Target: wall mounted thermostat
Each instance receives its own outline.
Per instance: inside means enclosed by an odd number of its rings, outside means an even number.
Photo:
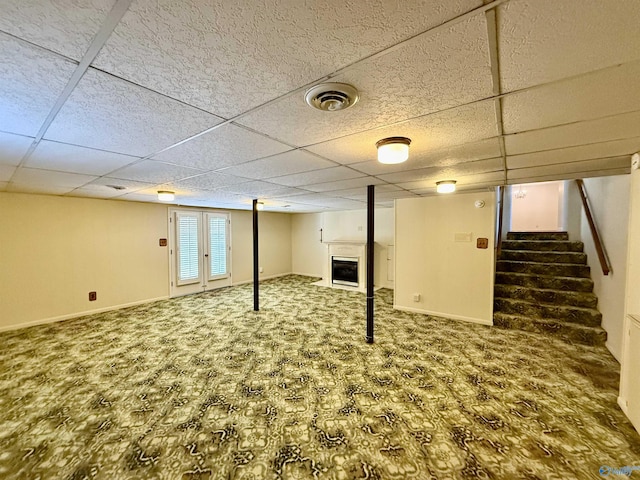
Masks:
[[[640,168],[640,153],[636,153],[631,156],[632,164],[631,162],[632,169],[636,170]]]
[[[478,208],[483,208],[485,205],[485,201],[483,200],[476,200],[475,203],[475,207]]]

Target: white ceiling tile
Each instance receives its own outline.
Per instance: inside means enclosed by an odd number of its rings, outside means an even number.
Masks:
[[[530,153],[507,157],[507,164],[509,169],[513,169],[556,164],[587,160],[592,159],[601,159],[620,156],[625,154],[630,155],[640,150],[640,136],[632,139],[627,139],[600,143],[534,153]]]
[[[436,151],[455,146],[487,139],[488,143],[479,148],[483,152],[490,150],[495,151],[496,140],[490,140],[491,137],[496,137],[498,133],[493,101],[484,101],[417,118],[406,122],[368,131],[307,147],[308,150],[343,164],[350,164],[377,159],[376,141],[393,136],[403,136],[411,139],[410,160],[428,158]]]
[[[120,196],[125,194],[111,189],[106,187],[98,188],[92,188],[80,187],[70,191],[65,195],[74,197],[97,198],[114,198]]]
[[[101,191],[114,191],[114,196],[123,195],[132,192],[152,187],[155,183],[150,183],[138,181],[126,180],[106,176],[98,178],[82,187],[84,189],[95,189]],[[115,189],[114,186],[125,187],[124,189]]]
[[[295,150],[270,157],[249,162],[243,164],[225,169],[223,173],[255,179],[266,179],[286,175],[293,174],[326,168],[336,165],[335,163],[318,157],[310,153],[300,150]]]
[[[10,182],[4,191],[16,193],[22,193],[50,195],[63,195],[70,192],[75,188],[67,186],[60,186],[49,184],[26,184]]]
[[[24,164],[29,167],[35,168],[79,173],[91,175],[104,175],[135,161],[139,158],[125,155],[66,144],[48,141],[42,141]]]
[[[310,193],[307,191],[295,188],[278,185],[262,181],[253,181],[249,182],[232,185],[220,188],[220,191],[228,192],[251,196],[253,198],[263,198],[283,196],[289,196],[299,194]]]
[[[427,179],[436,178],[439,180],[448,180],[446,179],[456,180],[460,176],[475,174],[494,172],[503,170],[504,166],[502,158],[494,158],[492,159],[480,160],[471,162],[467,162],[448,167],[433,167],[389,174],[379,176],[379,178],[391,183],[402,183]]]
[[[194,169],[187,167],[182,167],[151,160],[146,160],[123,168],[114,172],[110,173],[110,177],[126,180],[134,180],[156,184],[172,182],[203,173],[201,170]]]
[[[205,191],[210,191],[218,189],[222,187],[248,182],[250,181],[250,179],[227,174],[219,172],[210,172],[176,182],[174,182],[182,188],[189,189],[199,189]]]
[[[12,183],[18,186],[22,185],[36,187],[46,187],[50,186],[54,188],[66,189],[70,190],[84,185],[96,179],[95,176],[84,175],[65,172],[59,172],[22,167],[16,171],[12,179]]]
[[[507,95],[502,100],[505,133],[512,133],[587,120],[593,120],[601,117],[640,110],[640,95],[632,95],[628,93],[640,91],[640,61],[602,70],[580,77],[554,83]]]
[[[368,185],[377,185],[385,183],[385,182],[375,177],[369,176],[352,179],[308,185],[303,186],[305,189],[316,192],[325,192],[355,188],[361,188],[365,189]]]
[[[152,154],[190,136],[200,132],[221,122],[219,118],[156,93],[93,69],[89,69],[60,111],[45,135],[46,139],[137,156],[144,156]]]
[[[37,134],[47,116],[76,68],[76,64],[55,54],[11,37],[0,32],[0,88],[0,130],[11,133],[33,136]]]
[[[31,145],[34,139],[30,137],[9,134],[9,133],[0,132],[0,165],[18,165],[25,154]]]
[[[271,182],[287,186],[302,186],[312,184],[347,180],[364,176],[364,174],[347,167],[340,166],[323,169],[291,175],[287,175],[270,179]]]
[[[640,18],[640,3],[636,0],[562,0],[513,0],[498,6],[498,30],[501,83],[504,91],[511,91],[576,75],[634,60],[640,58],[640,30],[637,23]]]
[[[591,172],[600,172],[608,170],[618,171],[623,170],[629,174],[631,163],[630,156],[626,155],[621,157],[582,161],[562,164],[540,166],[529,168],[524,168],[508,170],[508,180],[537,178],[542,177],[558,180],[569,178],[573,178],[566,176],[572,174],[585,174]]]
[[[0,5],[2,12],[0,19],[0,30],[76,60],[80,60],[114,4],[116,0],[57,0],[53,1],[31,0],[1,0]]]
[[[16,169],[16,167],[12,165],[2,164],[0,164],[0,181],[4,182],[8,182],[10,180],[14,173]]]
[[[209,111],[229,118],[403,40],[459,15],[479,5],[479,0],[460,0],[430,3],[418,0],[405,0],[400,8],[393,4],[383,6],[373,1],[347,1],[331,0],[319,3],[311,3],[271,0],[264,4],[253,2],[213,2],[154,0],[135,0],[96,59],[95,64],[102,69]]]
[[[601,177],[617,175],[625,175],[629,174],[629,167],[626,168],[610,169],[586,171],[582,172],[566,173],[562,175],[562,180],[580,179],[597,177]],[[533,175],[529,177],[513,178],[507,181],[507,184],[512,185],[516,185],[526,183],[535,183],[540,182],[555,181],[559,179],[558,175]],[[531,174],[537,173],[535,169],[531,169]]]
[[[401,164],[386,165],[374,160],[348,165],[353,169],[358,170],[371,175],[379,175],[387,173],[393,173],[435,166],[451,166],[460,163],[484,159],[497,157],[501,155],[499,140],[498,138],[489,138],[482,141],[431,151],[416,152],[410,147],[410,157],[408,161]]]
[[[291,197],[292,203],[301,204],[313,205],[331,208],[358,209],[366,208],[366,202],[357,201],[343,198],[336,197],[335,195],[322,193],[314,193],[312,194],[298,195]],[[289,199],[280,199],[284,201]]]
[[[627,138],[640,137],[640,111],[588,121],[575,123],[514,134],[505,136],[505,147],[508,155],[513,155],[531,152],[548,150]]]
[[[501,185],[504,181],[504,171],[496,172],[483,173],[460,176],[455,178],[457,188],[479,185],[482,186],[493,185],[491,186]],[[447,179],[436,173],[434,175],[423,180],[397,184],[401,187],[412,191],[417,194],[428,194],[436,192],[436,183],[434,182]]]
[[[240,164],[245,162],[291,150],[291,147],[241,127],[231,124],[227,124],[208,133],[152,157],[167,162],[209,170],[214,170],[224,167]]]
[[[454,25],[433,35],[427,35],[410,44],[394,50],[385,55],[363,61],[330,80],[352,84],[359,90],[361,98],[355,106],[344,111],[324,112],[310,108],[304,101],[304,94],[289,96],[245,116],[239,122],[295,145],[303,146],[317,143],[430,113],[484,98],[492,94],[492,83],[488,49],[486,24],[484,15],[476,15],[465,21]]]

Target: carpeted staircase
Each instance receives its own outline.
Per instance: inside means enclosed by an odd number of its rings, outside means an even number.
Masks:
[[[497,262],[494,298],[494,324],[499,327],[554,334],[565,340],[591,345],[604,344],[607,333],[600,327],[602,315],[596,308],[598,299],[593,293],[593,283],[582,242],[570,242],[566,232],[509,232],[502,246],[500,257]]]

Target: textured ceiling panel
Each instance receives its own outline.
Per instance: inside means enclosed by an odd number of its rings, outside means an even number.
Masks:
[[[303,93],[285,98],[242,118],[239,122],[278,138],[299,146],[309,145],[433,112],[490,96],[493,92],[484,15],[477,15],[433,35],[425,35],[415,42],[392,51],[385,55],[361,62],[346,72],[330,80],[354,85],[361,93],[361,101],[348,110],[335,112],[323,112],[312,109],[305,103]]]
[[[401,183],[422,180],[428,178],[438,178],[438,180],[457,180],[457,176],[462,176],[483,173],[499,171],[503,169],[503,163],[502,158],[488,159],[458,164],[450,167],[433,167],[389,174],[378,176],[382,179],[391,183]]]
[[[84,189],[96,189],[102,191],[107,189],[115,192],[115,196],[124,195],[124,194],[152,187],[154,184],[145,182],[121,179],[110,177],[101,177],[82,187]],[[124,189],[120,190],[113,189],[112,186],[126,187]]]
[[[640,111],[595,120],[570,124],[538,130],[531,131],[505,136],[506,153],[510,155],[568,147],[620,139],[640,137]]]
[[[93,176],[64,172],[58,172],[29,168],[21,168],[17,170],[12,179],[11,191],[14,187],[29,186],[36,188],[47,188],[51,186],[54,188],[68,191],[86,184],[97,178]]]
[[[305,194],[310,192],[292,187],[283,186],[261,181],[252,181],[250,182],[222,187],[220,191],[252,196],[252,198],[288,196],[299,194]]]
[[[556,164],[595,159],[601,159],[609,157],[615,157],[623,155],[629,155],[640,150],[640,137],[614,141],[555,150],[511,156],[507,157],[507,165],[509,169],[513,169]]]
[[[576,75],[634,60],[640,58],[640,30],[637,23],[640,18],[640,2],[636,0],[513,0],[498,7],[498,30],[501,80],[503,91],[511,91]]]
[[[371,185],[378,185],[384,183],[383,181],[374,177],[369,176],[358,178],[338,181],[307,185],[304,188],[311,191],[318,192],[325,192],[355,188],[361,188],[366,189],[366,186]]]
[[[203,173],[201,170],[167,164],[161,162],[149,160],[146,160],[123,168],[114,172],[110,173],[110,177],[127,180],[131,180],[157,184],[170,182],[182,179]]]
[[[199,1],[135,0],[94,63],[100,68],[214,113],[229,118],[256,106],[454,17],[480,4],[478,0],[456,0],[444,2],[404,1],[400,8],[392,2],[332,0],[323,2],[299,2],[283,0],[269,0],[265,2],[224,2],[220,0]]]
[[[456,189],[462,189],[467,186],[474,188],[488,188],[503,184],[504,180],[504,172],[494,172],[470,175],[456,177]],[[425,195],[433,194],[437,193],[435,182],[443,179],[436,173],[429,178],[420,181],[403,183],[397,184],[401,187],[410,190],[416,194]]]
[[[595,172],[599,172],[609,170],[615,170],[626,169],[625,173],[629,173],[631,163],[629,155],[619,157],[568,163],[510,170],[508,172],[508,180],[521,179],[527,179],[545,176],[556,176],[556,178],[565,178],[564,175],[569,174]]]
[[[373,160],[377,158],[376,142],[381,139],[392,136],[404,136],[411,139],[410,154],[410,161],[424,157],[428,158],[434,151],[497,136],[497,132],[494,106],[492,101],[485,101],[421,117],[402,123],[341,138],[316,145],[307,148],[308,150],[340,163],[349,164]]]
[[[364,176],[364,174],[347,167],[341,166],[337,166],[314,171],[272,178],[270,181],[282,185],[295,187],[318,183],[334,182],[356,178]]]
[[[210,132],[157,155],[152,158],[167,162],[209,170],[213,170],[288,151],[291,147],[248,130],[228,123]]]
[[[186,179],[178,182],[174,182],[182,188],[189,189],[197,189],[205,191],[212,191],[225,186],[234,185],[250,181],[250,179],[226,174],[219,172],[211,172]]]
[[[617,175],[624,175],[629,174],[630,169],[626,167],[624,168],[597,170],[578,172],[571,172],[563,173],[561,178],[556,174],[536,176],[517,178],[513,178],[507,181],[507,185],[516,185],[526,183],[532,183],[562,180],[580,179],[597,177],[601,177]],[[536,169],[531,169],[532,173]]]
[[[33,138],[0,132],[0,165],[18,165],[33,141]]]
[[[435,166],[449,166],[464,162],[497,157],[501,155],[500,147],[498,138],[490,138],[476,142],[433,151],[426,151],[421,153],[417,153],[412,150],[410,152],[410,159],[406,162],[399,164],[386,165],[374,160],[366,162],[351,164],[349,166],[354,169],[358,170],[371,175],[378,175],[388,173],[393,173]]]
[[[0,164],[0,181],[3,182],[7,182],[10,180],[16,169],[16,167],[12,165],[2,164]]]
[[[335,166],[335,163],[326,160],[304,151],[298,150],[294,150],[285,153],[235,166],[224,170],[224,173],[239,176],[255,179],[263,179],[321,169]]]
[[[11,133],[35,136],[76,68],[76,63],[1,33],[0,35],[0,130]]]
[[[80,60],[114,4],[116,0],[57,0],[53,1],[33,0],[0,0],[0,7],[0,30],[76,60]]]
[[[606,116],[640,110],[640,95],[630,95],[629,92],[640,92],[640,61],[635,63],[614,67],[576,78],[555,83],[508,95],[503,98],[503,114],[505,133],[518,132],[585,120],[591,120]]]
[[[149,155],[219,123],[220,119],[207,113],[93,69],[89,69],[60,112],[45,135],[47,139],[138,156]]]
[[[25,163],[27,167],[93,175],[103,175],[136,161],[138,158],[119,154],[54,142],[48,141],[41,141],[38,146]]]

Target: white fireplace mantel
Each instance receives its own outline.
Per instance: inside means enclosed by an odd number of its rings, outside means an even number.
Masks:
[[[325,242],[327,246],[327,257],[325,270],[326,274],[323,279],[324,284],[329,287],[353,290],[362,292],[366,292],[366,242],[354,240],[336,240]],[[332,257],[340,257],[353,258],[357,260],[358,264],[358,286],[349,286],[332,284]]]

